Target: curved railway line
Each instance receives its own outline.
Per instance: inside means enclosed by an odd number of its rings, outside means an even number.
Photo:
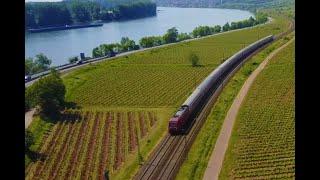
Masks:
[[[219,85],[212,91],[213,93],[202,105],[201,103],[200,111],[195,117],[190,125],[187,133],[183,135],[173,136],[168,133],[165,137],[155,149],[152,153],[147,161],[143,165],[133,179],[141,180],[139,179],[148,180],[174,179],[178,171],[180,166],[185,158],[195,138],[203,124],[206,118],[209,114],[212,107],[218,96],[225,85],[228,81],[247,60],[273,42],[273,41],[262,46],[249,55],[231,71]],[[275,40],[279,39],[287,35],[294,30],[295,25],[293,20],[287,31],[275,36]]]

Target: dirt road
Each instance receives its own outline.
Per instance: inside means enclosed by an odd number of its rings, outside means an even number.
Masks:
[[[211,156],[206,170],[203,179],[206,180],[217,180],[221,169],[224,158],[225,153],[227,149],[231,135],[233,126],[238,112],[245,97],[247,93],[254,81],[258,74],[262,71],[269,61],[273,57],[284,48],[290,44],[294,39],[294,38],[288,42],[277,49],[268,56],[259,66],[249,77],[245,82],[241,89],[230,108],[227,114],[218,138]]]
[[[36,109],[33,109],[25,113],[25,129],[27,129],[30,124],[31,124],[35,110]]]

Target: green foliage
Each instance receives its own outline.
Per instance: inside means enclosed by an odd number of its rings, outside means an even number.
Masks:
[[[181,41],[189,39],[193,38],[192,37],[190,34],[186,33],[179,33],[177,37],[177,41]]]
[[[30,147],[34,144],[34,139],[33,135],[30,131],[26,129],[25,132],[25,151],[28,152],[30,151]]]
[[[60,3],[44,2],[40,3],[38,2],[36,3],[26,3],[25,7],[26,11],[26,23],[27,27],[35,27],[61,25],[68,24],[72,23],[72,21],[70,13],[65,4],[66,3]]]
[[[223,32],[231,30],[230,29],[230,24],[227,22],[223,27],[223,29],[222,27]]]
[[[256,15],[256,20],[258,24],[260,24],[265,23],[268,19],[268,15],[267,14],[262,12],[260,12],[256,13],[255,17]]]
[[[87,7],[88,5],[86,3],[82,2],[72,2],[70,7],[72,16],[74,21],[77,22],[87,22],[92,20],[90,14],[89,9]]]
[[[161,45],[165,43],[162,36],[147,36],[149,37],[145,37],[141,38],[139,42],[142,47],[145,48],[156,46],[157,46]]]
[[[49,69],[50,65],[52,61],[43,54],[41,53],[37,55],[36,55],[35,59],[31,58],[29,58],[25,59],[25,74],[33,74],[41,72]]]
[[[121,46],[121,51],[124,52],[128,51],[135,50],[139,49],[139,46],[136,45],[134,40],[131,40],[127,37],[122,37],[120,44]]]
[[[69,63],[74,63],[78,61],[78,56],[73,56],[75,57],[71,57],[68,59]]]
[[[195,53],[191,53],[189,56],[189,60],[191,63],[193,68],[194,67],[199,66],[199,58]]]
[[[168,29],[166,33],[163,37],[164,42],[167,43],[173,43],[177,41],[178,33],[178,31],[176,27],[174,27],[169,29]]]
[[[45,115],[53,115],[58,114],[59,110],[64,106],[64,98],[66,91],[65,85],[64,85],[62,80],[59,76],[58,72],[54,70],[52,70],[51,74],[45,77],[41,78],[26,89],[26,93],[25,97],[33,108],[35,106],[40,106],[40,112],[44,114]]]
[[[35,71],[33,69],[34,67],[34,63],[32,58],[28,58],[26,59],[25,60],[25,74],[31,74]]]
[[[115,3],[118,5],[111,7],[106,7],[100,4],[104,3],[98,2],[82,1],[70,0],[72,1],[54,2],[41,2],[25,3],[25,17],[26,27],[33,28],[52,26],[57,26],[75,23],[80,23],[93,21],[98,20],[103,20],[107,21],[123,19],[129,19],[138,18],[156,15],[156,4],[150,1],[141,1],[133,3],[127,4],[123,4]]]
[[[193,35],[193,37],[201,37],[205,36],[210,35],[213,33],[213,28],[211,28],[208,26],[199,26],[195,28],[192,33]]]
[[[37,69],[44,70],[50,69],[49,68],[52,62],[52,60],[48,58],[42,53],[41,53],[37,55],[36,56],[36,57],[34,61],[35,64]]]
[[[115,17],[118,19],[126,19],[139,18],[143,17],[152,16],[156,15],[156,4],[152,2],[138,2],[134,3],[122,5],[120,5],[115,9],[118,11],[118,15]]]

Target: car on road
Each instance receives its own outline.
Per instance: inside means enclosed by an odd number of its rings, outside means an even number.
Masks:
[[[83,62],[83,60],[79,60],[75,63],[78,64],[82,64]]]
[[[25,82],[32,80],[31,79],[31,75],[25,75]]]

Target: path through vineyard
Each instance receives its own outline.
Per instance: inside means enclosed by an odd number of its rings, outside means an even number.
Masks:
[[[245,82],[234,101],[229,110],[226,116],[221,130],[215,146],[212,154],[208,163],[208,165],[204,175],[203,180],[217,180],[221,169],[224,158],[225,153],[228,147],[230,137],[231,137],[233,125],[237,116],[239,110],[243,101],[255,79],[264,68],[271,59],[284,48],[290,44],[296,38],[293,38],[288,42],[277,49],[268,56],[259,66],[249,77]]]
[[[34,112],[35,114],[35,109],[31,109],[31,110],[25,113],[25,128],[26,130],[31,123],[33,118]]]

